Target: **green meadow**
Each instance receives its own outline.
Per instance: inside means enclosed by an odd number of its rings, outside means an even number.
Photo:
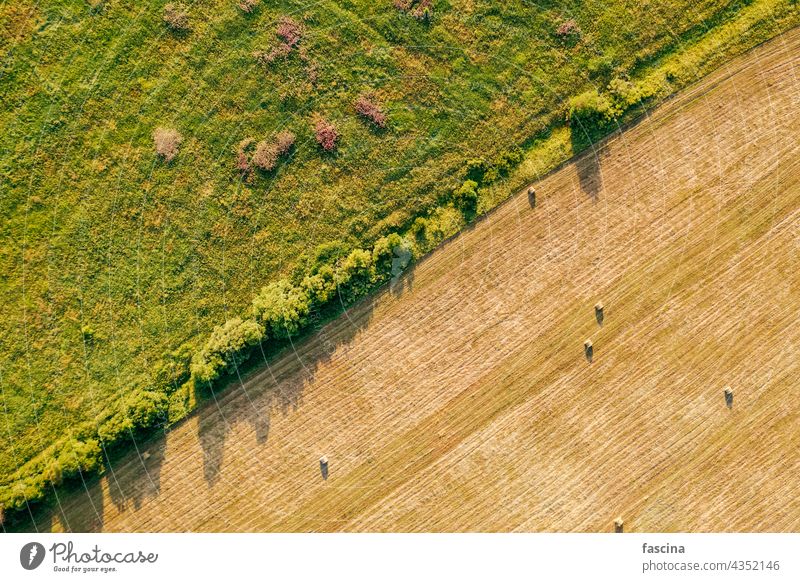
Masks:
[[[449,234],[609,130],[612,124],[566,128],[570,99],[595,89],[618,103],[609,119],[628,119],[733,55],[798,24],[793,3],[772,1],[607,0],[603,1],[435,0],[429,13],[417,10],[422,3],[381,0],[260,1],[248,14],[233,0],[185,2],[188,29],[178,31],[164,23],[164,1],[17,0],[0,4],[0,295],[3,299],[0,323],[0,488],[10,488],[20,470],[60,439],[107,418],[125,396],[161,383],[165,363],[199,351],[215,325],[248,314],[252,299],[265,284],[295,275],[330,249],[370,248],[389,233],[410,231],[418,218],[451,222],[442,232]],[[236,167],[243,140],[272,142],[280,132],[292,132],[295,143],[267,169]],[[182,137],[171,162],[155,152],[153,134],[157,128],[175,129]],[[472,211],[451,219],[441,209],[452,205],[479,168]],[[197,398],[189,389],[168,393],[170,421],[185,415]],[[364,95],[386,116],[385,128],[360,114],[355,104]],[[314,135],[320,118],[334,127],[339,137],[328,152]],[[287,21],[298,35],[287,44],[280,32]]]

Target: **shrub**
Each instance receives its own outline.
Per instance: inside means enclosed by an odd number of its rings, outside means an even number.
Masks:
[[[574,19],[568,19],[561,23],[556,30],[556,36],[565,41],[571,40],[575,40],[580,37],[581,31],[577,23]]]
[[[242,173],[247,174],[250,170],[251,162],[253,166],[265,171],[270,171],[275,168],[280,157],[290,151],[294,144],[296,139],[294,134],[288,131],[283,131],[278,133],[274,141],[262,141],[257,144],[249,160],[248,159],[248,151],[253,140],[244,140],[237,149],[237,161],[236,166]]]
[[[336,270],[335,280],[341,301],[345,304],[349,304],[366,294],[372,285],[374,273],[372,263],[372,253],[362,249],[356,249],[345,258]]]
[[[122,403],[119,410],[98,427],[98,436],[106,447],[113,447],[134,438],[144,431],[164,423],[167,419],[169,404],[168,396],[163,391],[149,390],[139,390],[129,395]]]
[[[319,307],[326,305],[334,295],[337,289],[336,278],[334,270],[330,265],[324,265],[318,269],[316,273],[307,276],[302,280],[301,285],[309,299],[312,305]]]
[[[244,13],[251,14],[256,9],[259,3],[259,0],[241,0],[238,2],[238,6]]]
[[[101,461],[101,451],[99,443],[96,439],[79,440],[74,438],[69,438],[57,454],[52,456],[46,463],[42,475],[44,481],[52,485],[59,485],[65,481],[84,473],[89,473],[97,469]],[[38,497],[43,497],[44,490]]]
[[[287,57],[299,45],[305,31],[303,25],[294,20],[288,16],[284,16],[279,19],[275,34],[282,40],[278,45],[266,51],[256,51],[252,53],[254,58],[260,63],[264,65],[269,65],[278,59]]]
[[[466,180],[459,189],[453,192],[452,199],[455,205],[459,208],[465,211],[473,211],[476,209],[478,196],[477,192],[478,184],[472,180]]]
[[[176,157],[178,153],[179,146],[182,141],[182,137],[177,130],[159,127],[154,131],[153,136],[156,153],[167,162],[171,162]]]
[[[256,146],[251,159],[253,165],[262,170],[266,171],[270,171],[274,169],[278,161],[279,153],[277,148],[273,142],[261,141]]]
[[[304,33],[304,26],[288,16],[284,16],[279,19],[276,31],[277,36],[281,38],[287,46],[295,48],[300,42]]]
[[[325,152],[330,152],[335,150],[340,136],[335,126],[322,117],[317,117],[315,123],[315,139]]]
[[[303,288],[296,287],[286,280],[281,280],[264,287],[261,291],[253,300],[253,312],[256,319],[271,336],[280,339],[285,339],[297,335],[301,328],[305,326],[310,309],[310,298]]]
[[[292,47],[282,42],[281,44],[267,51],[255,51],[252,53],[254,58],[263,65],[269,65],[279,58],[287,57],[292,52]]]
[[[87,344],[90,345],[94,343],[97,336],[96,331],[90,326],[86,325],[81,327],[81,333],[83,341]]]
[[[617,113],[608,98],[600,94],[595,90],[590,90],[572,98],[569,102],[567,118],[571,126],[579,126],[584,129],[590,130],[603,128],[609,125],[616,117]]]
[[[235,150],[236,158],[236,169],[244,176],[250,175],[251,170],[250,157],[252,148],[254,141],[252,138],[246,138],[237,145]]]
[[[380,128],[386,128],[387,116],[375,102],[373,96],[369,95],[360,95],[355,103],[355,108],[357,113],[366,119],[370,121],[376,126]]]
[[[489,167],[486,161],[479,159],[471,159],[466,162],[465,171],[465,177],[469,180],[473,181],[479,184],[484,181],[484,177]]]
[[[289,152],[295,144],[296,138],[295,134],[289,131],[282,131],[277,134],[275,142],[279,156],[285,154]]]
[[[377,240],[373,248],[372,257],[372,261],[377,276],[383,279],[394,275],[393,270],[393,266],[397,252],[404,248],[404,242],[401,236],[396,233],[392,233]]]
[[[425,22],[429,22],[433,14],[433,0],[394,0],[393,5],[399,10],[409,14],[416,19]]]
[[[233,318],[222,325],[215,327],[211,335],[202,349],[192,357],[191,372],[197,381],[210,383],[239,365],[249,357],[251,348],[261,342],[264,336],[264,331],[256,321]]]
[[[189,17],[185,6],[180,3],[169,3],[165,5],[163,15],[163,20],[167,27],[176,32],[183,32],[189,30]]]
[[[193,349],[192,344],[184,344],[176,349],[163,355],[161,362],[156,367],[154,371],[154,379],[157,386],[167,392],[174,391],[188,380],[190,376],[190,366]]]

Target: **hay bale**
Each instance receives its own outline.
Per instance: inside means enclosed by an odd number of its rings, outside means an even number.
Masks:
[[[599,325],[602,325],[604,318],[604,307],[602,302],[599,302],[594,306],[596,319]]]
[[[593,357],[593,345],[590,339],[586,339],[584,343],[584,347],[585,355],[588,361],[591,362]]]
[[[328,461],[327,457],[323,455],[319,460],[319,464],[321,476],[323,480],[327,481],[329,473]]]
[[[615,533],[623,533],[624,525],[623,519],[621,517],[617,517],[614,521],[614,529]]]
[[[536,192],[535,188],[531,186],[531,187],[528,188],[527,192],[528,196],[529,204],[532,208],[536,206]]]
[[[724,390],[724,395],[726,404],[728,408],[731,408],[733,403],[733,391],[731,387],[730,386],[726,386]]]

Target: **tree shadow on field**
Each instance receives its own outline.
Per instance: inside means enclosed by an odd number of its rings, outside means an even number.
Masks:
[[[238,374],[213,389],[206,403],[199,409],[198,435],[204,456],[204,476],[208,486],[212,486],[219,480],[227,434],[235,426],[244,422],[254,428],[255,444],[262,445],[268,440],[272,415],[276,412],[284,416],[300,407],[305,387],[312,383],[320,368],[330,362],[334,354],[346,348],[361,331],[371,322],[375,305],[388,293],[398,297],[413,287],[413,265],[401,275],[380,290],[349,307],[311,314],[311,331],[308,336],[286,343],[277,350],[267,352],[258,348],[248,361],[238,369]]]
[[[103,476],[93,475],[84,482],[79,477],[57,488],[44,502],[31,507],[32,511],[19,514],[14,522],[9,525],[9,530],[31,532],[48,532],[54,529],[77,533],[102,531],[104,526],[104,484],[107,484],[108,495],[119,511],[132,507],[138,509],[146,499],[156,497],[160,492],[160,475],[163,462],[166,440],[164,433],[142,440],[116,451],[105,451]]]
[[[160,492],[161,485],[160,480],[161,470],[165,456],[166,442],[166,435],[163,433],[149,440],[137,441],[126,454],[117,464],[112,457],[106,464],[106,472],[110,497],[117,509],[121,511],[132,506],[135,509],[139,509],[143,501],[149,498],[156,497]]]
[[[35,529],[39,531],[53,531],[58,523],[64,532],[78,533],[102,531],[104,514],[103,495],[100,477],[94,477],[84,485],[76,484],[68,490],[67,495],[59,494],[58,501],[37,512],[41,520],[37,518]]]
[[[575,161],[576,172],[581,190],[593,201],[597,201],[603,188],[600,160],[600,156],[602,152],[602,145],[591,140],[593,138],[573,129],[571,132],[571,141],[573,154],[583,153]]]

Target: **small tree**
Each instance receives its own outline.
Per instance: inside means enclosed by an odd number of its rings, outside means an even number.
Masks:
[[[569,106],[567,118],[571,126],[581,128],[586,131],[591,131],[604,128],[611,124],[618,114],[613,105],[607,97],[599,93],[595,90],[590,90],[572,98],[569,102]]]
[[[261,291],[253,300],[253,312],[256,319],[272,337],[284,339],[297,335],[306,323],[311,301],[304,287],[296,287],[287,280],[281,280],[264,287]]]
[[[176,32],[184,32],[190,29],[188,13],[186,7],[180,3],[169,3],[164,6],[163,20],[169,29]]]
[[[459,189],[455,190],[452,197],[453,201],[457,207],[467,212],[474,212],[477,206],[478,196],[477,191],[478,183],[472,180],[466,180]]]
[[[242,363],[249,357],[252,348],[264,339],[264,330],[259,324],[252,320],[243,320],[239,318],[234,318],[215,328],[202,349],[193,356],[191,366],[191,373],[199,381],[209,383]]]
[[[325,152],[331,152],[335,150],[340,136],[335,126],[325,119],[321,117],[317,117],[315,124],[315,139]]]
[[[171,162],[178,154],[179,146],[182,141],[182,137],[178,131],[174,129],[158,127],[154,132],[153,136],[156,153],[167,162]]]

